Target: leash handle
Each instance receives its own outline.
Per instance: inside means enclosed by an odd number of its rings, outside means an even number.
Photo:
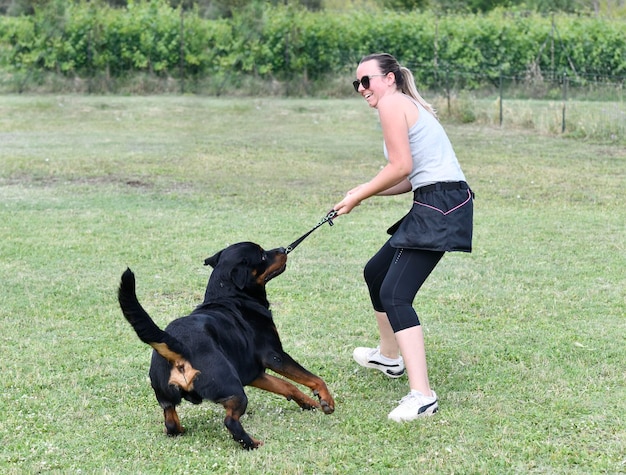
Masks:
[[[333,209],[327,213],[325,217],[320,220],[313,228],[289,245],[286,249],[286,254],[288,254],[292,251],[307,237],[314,231],[321,226],[327,222],[329,223],[329,226],[333,226],[334,224],[332,220],[337,216],[337,212]]]

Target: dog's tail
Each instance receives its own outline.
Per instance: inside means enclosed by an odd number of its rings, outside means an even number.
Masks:
[[[171,335],[159,328],[138,301],[135,289],[135,276],[129,268],[122,275],[118,295],[119,304],[126,319],[132,326],[141,341],[149,345],[172,365],[172,369],[169,383],[191,392],[193,388],[193,382],[200,372],[192,367],[188,360],[188,353],[184,345]]]

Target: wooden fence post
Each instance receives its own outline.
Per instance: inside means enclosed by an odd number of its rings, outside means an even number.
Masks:
[[[562,125],[561,132],[564,133],[566,128],[566,105],[568,90],[568,77],[566,72],[564,73],[563,74],[563,84],[562,88],[563,92],[562,118]]]
[[[502,127],[503,121],[503,79],[502,68],[500,68],[499,73],[499,123],[500,127]]]

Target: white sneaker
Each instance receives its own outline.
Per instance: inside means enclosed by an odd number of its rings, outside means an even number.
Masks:
[[[433,396],[428,398],[418,391],[411,391],[408,395],[402,398],[398,406],[388,414],[388,419],[398,422],[410,421],[422,416],[430,416],[437,412],[438,408],[438,400],[434,391],[431,391]]]
[[[363,367],[377,369],[379,370],[391,378],[399,378],[405,373],[405,367],[401,356],[396,359],[391,359],[384,356],[380,353],[379,347],[374,348],[358,347],[353,350],[353,357],[356,362]]]

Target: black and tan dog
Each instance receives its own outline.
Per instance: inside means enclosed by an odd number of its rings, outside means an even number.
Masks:
[[[206,399],[223,405],[226,411],[224,423],[234,439],[247,449],[257,448],[263,442],[253,439],[243,428],[239,419],[246,412],[247,402],[244,386],[252,386],[285,396],[289,400],[293,400],[303,409],[321,408],[327,415],[334,411],[334,401],[324,381],[304,368],[284,351],[269,306],[265,286],[268,281],[282,273],[286,269],[287,254],[283,248],[266,251],[256,244],[245,242],[232,245],[205,260],[205,264],[213,267],[203,302],[190,315],[172,321],[163,331],[154,322],[138,301],[135,291],[135,276],[129,268],[122,276],[118,297],[123,313],[141,340],[154,348],[149,375],[156,397],[164,412],[166,434],[177,435],[183,432],[176,409],[183,398],[197,405]],[[288,381],[266,373],[267,368],[287,378],[310,388],[318,400],[309,397]]]

